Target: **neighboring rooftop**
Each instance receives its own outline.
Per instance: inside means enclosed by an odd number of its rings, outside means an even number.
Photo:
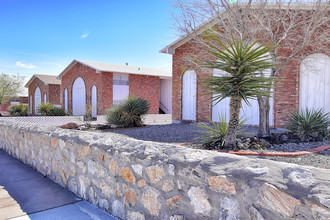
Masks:
[[[70,65],[63,70],[57,78],[60,79],[77,63],[79,63],[89,67],[96,70],[98,72],[103,72],[124,73],[129,74],[146,75],[152,76],[167,77],[172,77],[172,72],[169,70],[156,69],[150,68],[140,67],[125,65],[121,65],[106,63],[95,62],[89,61],[73,60]]]
[[[48,84],[53,84],[60,85],[61,83],[61,82],[57,77],[56,75],[46,75],[36,74],[32,76],[30,80],[26,83],[25,87],[29,87],[29,86],[33,81],[36,77],[37,78],[43,82],[47,85]]]

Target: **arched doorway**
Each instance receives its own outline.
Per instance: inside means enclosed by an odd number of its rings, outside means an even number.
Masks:
[[[34,114],[40,114],[37,110],[38,107],[41,103],[41,91],[39,87],[38,86],[35,90],[34,95]]]
[[[72,114],[75,115],[83,115],[85,114],[86,102],[86,92],[84,80],[80,77],[79,77],[74,81],[72,89]]]
[[[326,112],[330,112],[330,59],[328,55],[322,54],[313,54],[306,57],[302,62],[300,68],[300,75],[299,98],[299,105],[300,109],[307,109],[305,108],[314,109],[318,109],[323,108]]]
[[[93,117],[97,117],[97,88],[94,84],[92,87],[91,93],[91,97],[92,111],[92,115]]]
[[[190,71],[186,71],[183,76],[183,80],[182,99],[182,120],[196,120],[196,75],[195,71],[191,70]]]

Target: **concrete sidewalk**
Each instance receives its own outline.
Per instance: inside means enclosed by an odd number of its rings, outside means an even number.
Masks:
[[[0,220],[5,219],[34,219],[51,220],[63,219],[78,220],[99,219],[116,220],[112,216],[88,202],[83,200],[67,190],[58,185],[26,165],[12,157],[0,149]]]

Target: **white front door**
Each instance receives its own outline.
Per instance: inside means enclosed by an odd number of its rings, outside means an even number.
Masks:
[[[191,120],[195,121],[196,119],[196,74],[194,71],[190,70],[191,71],[186,71],[183,76],[183,80],[182,99],[182,119],[185,120]]]
[[[72,114],[75,115],[83,115],[85,114],[86,102],[86,92],[84,80],[80,77],[79,77],[74,81],[72,89]]]
[[[37,110],[37,109],[41,103],[41,91],[39,87],[38,86],[35,90],[34,97],[34,113],[36,114],[40,114]]]
[[[92,115],[93,117],[97,117],[97,88],[94,84],[92,87],[91,95],[92,93],[91,97],[92,109]]]
[[[330,59],[328,55],[322,54],[312,54],[307,57],[302,61],[300,69],[300,77],[299,100],[299,107],[303,110],[307,108],[310,109],[318,109],[323,108],[326,112],[330,112]]]
[[[242,107],[240,112],[240,116],[242,120],[248,119],[245,123],[245,124],[250,125],[259,125],[259,108],[258,101],[254,99],[248,99],[250,106],[248,105],[243,101],[242,102]],[[230,98],[225,98],[225,99],[215,105],[213,105],[212,110],[212,121],[215,122],[219,122],[219,114],[220,116],[221,117],[226,117],[227,122],[229,119],[229,108]],[[273,98],[270,98],[270,107],[269,120],[271,127],[273,124],[273,108],[274,102]],[[226,72],[219,70],[215,69],[213,73],[213,76],[221,76],[226,74]]]

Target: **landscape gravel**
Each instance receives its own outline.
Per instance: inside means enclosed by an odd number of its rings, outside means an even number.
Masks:
[[[181,123],[179,124],[157,125],[152,125],[140,128],[124,129],[113,129],[108,131],[111,132],[125,135],[140,140],[170,143],[191,143],[184,145],[186,147],[204,149],[203,145],[195,143],[200,134],[196,131],[203,131],[203,129],[197,128],[194,123]],[[328,169],[330,169],[330,149],[317,154],[310,154],[301,156],[291,157],[249,156],[251,158],[257,158],[280,161],[302,165],[318,167]],[[264,151],[286,152],[305,151],[321,146],[330,145],[330,141],[324,141],[322,142],[313,142],[293,143],[274,145],[267,149],[262,150]],[[254,127],[243,127],[242,131],[251,135],[256,135],[258,128]],[[271,132],[276,133],[283,132],[283,129],[272,129]]]

